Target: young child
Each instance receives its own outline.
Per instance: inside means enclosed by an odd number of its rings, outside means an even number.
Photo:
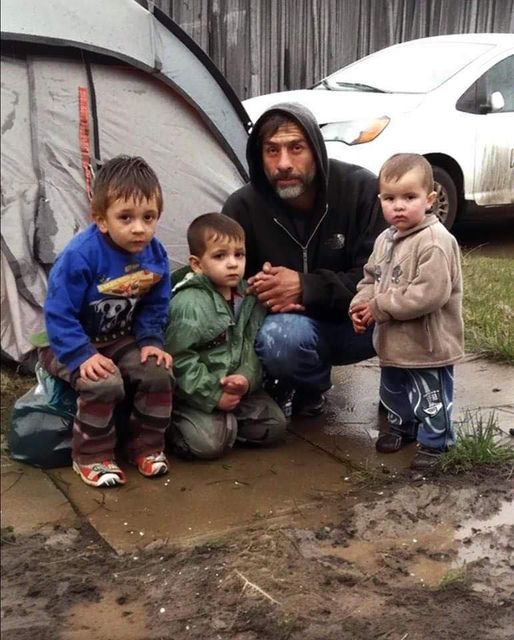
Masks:
[[[245,236],[242,227],[235,221],[219,213],[209,213],[196,218],[190,225],[187,235],[190,252],[189,266],[173,278],[177,281],[170,307],[168,328],[166,333],[165,348],[174,357],[174,372],[177,384],[175,402],[169,435],[173,449],[182,457],[212,459],[220,457],[236,439],[256,445],[266,445],[284,436],[286,424],[285,418],[279,407],[261,388],[261,367],[254,350],[254,341],[265,311],[254,296],[245,295],[246,285],[242,280],[245,268]]]
[[[453,393],[453,364],[463,356],[462,279],[458,243],[433,213],[428,213],[436,198],[431,166],[425,158],[416,154],[396,154],[384,163],[379,175],[379,196],[385,219],[391,226],[376,239],[373,252],[364,268],[364,277],[357,287],[357,293],[350,306],[350,314],[355,331],[359,333],[372,323],[376,323],[373,338],[381,367],[380,400],[387,409],[391,432],[380,434],[376,443],[377,450],[384,453],[395,452],[408,443],[417,440],[419,446],[411,468],[422,470],[434,466],[440,454],[455,442],[451,416]]]
[[[72,437],[73,468],[87,485],[102,487],[124,484],[127,478],[114,459],[116,436],[112,411],[124,399],[126,386],[134,395],[132,411],[127,426],[127,450],[130,460],[144,476],[162,475],[169,470],[164,453],[164,433],[170,419],[172,380],[170,368],[173,359],[162,348],[170,294],[169,264],[165,249],[154,236],[163,205],[162,191],[156,175],[141,157],[119,156],[106,163],[96,177],[91,205],[94,223],[74,237],[59,256],[50,273],[44,312],[49,346],[40,352],[40,363],[52,374],[69,382],[78,393],[78,404]]]

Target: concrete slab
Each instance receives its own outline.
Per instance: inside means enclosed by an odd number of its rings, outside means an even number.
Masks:
[[[378,412],[378,394],[380,371],[377,358],[354,365],[334,368],[332,378],[333,388],[327,395],[329,405],[325,414],[320,418],[295,419],[290,427],[294,433],[342,460],[348,460],[355,465],[373,468],[385,466],[391,470],[406,468],[415,452],[412,445],[393,456],[376,453],[373,445],[380,428],[386,427],[386,417]],[[487,418],[490,413],[494,412],[499,427],[505,432],[514,426],[514,367],[471,356],[455,366],[455,378],[454,418],[456,422],[462,421],[468,411]]]
[[[78,526],[79,519],[68,500],[43,471],[14,461],[2,455],[1,466],[1,515],[2,527],[13,527],[15,534],[21,535],[52,530],[57,524],[64,528]]]
[[[455,403],[458,413],[467,410],[479,411],[483,412],[490,408],[499,408],[508,409],[514,413],[514,366],[506,364],[496,363],[474,356],[469,356],[466,360],[455,367]]]
[[[272,524],[287,516],[288,522],[297,517],[305,526],[310,518],[320,525],[325,519],[333,516],[329,503],[318,499],[322,496],[338,495],[349,484],[343,480],[348,474],[347,467],[318,448],[290,434],[286,442],[273,448],[261,449],[238,448],[231,451],[222,460],[185,462],[173,459],[170,476],[152,479],[143,478],[133,467],[126,468],[128,481],[125,486],[112,489],[98,490],[86,486],[70,468],[51,471],[52,477],[69,499],[117,552],[132,551],[156,541],[182,545],[230,537],[231,532],[262,521]]]
[[[43,471],[6,459],[2,460],[2,525],[13,526],[18,533],[32,533],[57,524],[65,527],[78,525],[79,519],[71,505],[92,524],[110,545],[119,552],[131,551],[157,541],[182,545],[229,538],[232,532],[259,523],[269,526],[283,522],[320,525],[333,521],[338,509],[337,495],[348,486],[351,467],[384,468],[391,471],[407,467],[415,450],[412,446],[393,456],[376,454],[374,444],[379,428],[386,425],[385,417],[378,412],[378,388],[380,371],[376,359],[355,365],[335,368],[328,410],[322,418],[293,420],[287,442],[266,450],[237,448],[220,461],[172,462],[172,473],[167,477],[150,480],[141,477],[134,468],[127,468],[129,483],[124,487],[108,490],[96,490],[85,486],[71,469],[59,469],[48,472],[55,483]],[[484,417],[494,410],[503,432],[514,426],[514,367],[471,358],[456,366],[455,416],[457,421],[463,417],[466,410],[479,411]],[[319,501],[320,496],[334,496],[334,501]]]

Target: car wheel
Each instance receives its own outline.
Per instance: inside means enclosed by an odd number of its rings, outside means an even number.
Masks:
[[[437,166],[433,166],[433,171],[435,186],[437,197],[434,205],[433,210],[437,215],[446,228],[450,229],[454,224],[457,212],[457,206],[458,202],[456,185],[447,171]]]

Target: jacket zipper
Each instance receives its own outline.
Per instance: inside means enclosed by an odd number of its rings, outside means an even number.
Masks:
[[[433,346],[432,337],[430,329],[428,317],[425,317],[424,321],[424,325],[427,336],[428,342],[428,349],[431,354],[433,351]]]
[[[285,231],[288,236],[302,249],[303,273],[308,273],[308,249],[309,245],[320,226],[326,216],[328,212],[328,205],[327,203],[324,213],[318,222],[310,237],[305,245],[302,245],[277,218],[273,218],[274,222]]]

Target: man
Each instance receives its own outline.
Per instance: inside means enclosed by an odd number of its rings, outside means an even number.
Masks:
[[[348,308],[376,237],[384,225],[378,202],[376,177],[364,168],[328,159],[321,132],[312,113],[300,104],[283,103],[269,109],[257,121],[248,140],[247,155],[250,171],[250,182],[229,197],[222,212],[236,219],[245,230],[247,257],[246,275],[249,279],[250,289],[270,311],[257,337],[256,350],[269,377],[280,381],[281,390],[294,388],[293,415],[318,415],[324,409],[324,392],[330,388],[331,366],[357,362],[375,355],[369,330],[360,335],[354,333],[348,314]]]

